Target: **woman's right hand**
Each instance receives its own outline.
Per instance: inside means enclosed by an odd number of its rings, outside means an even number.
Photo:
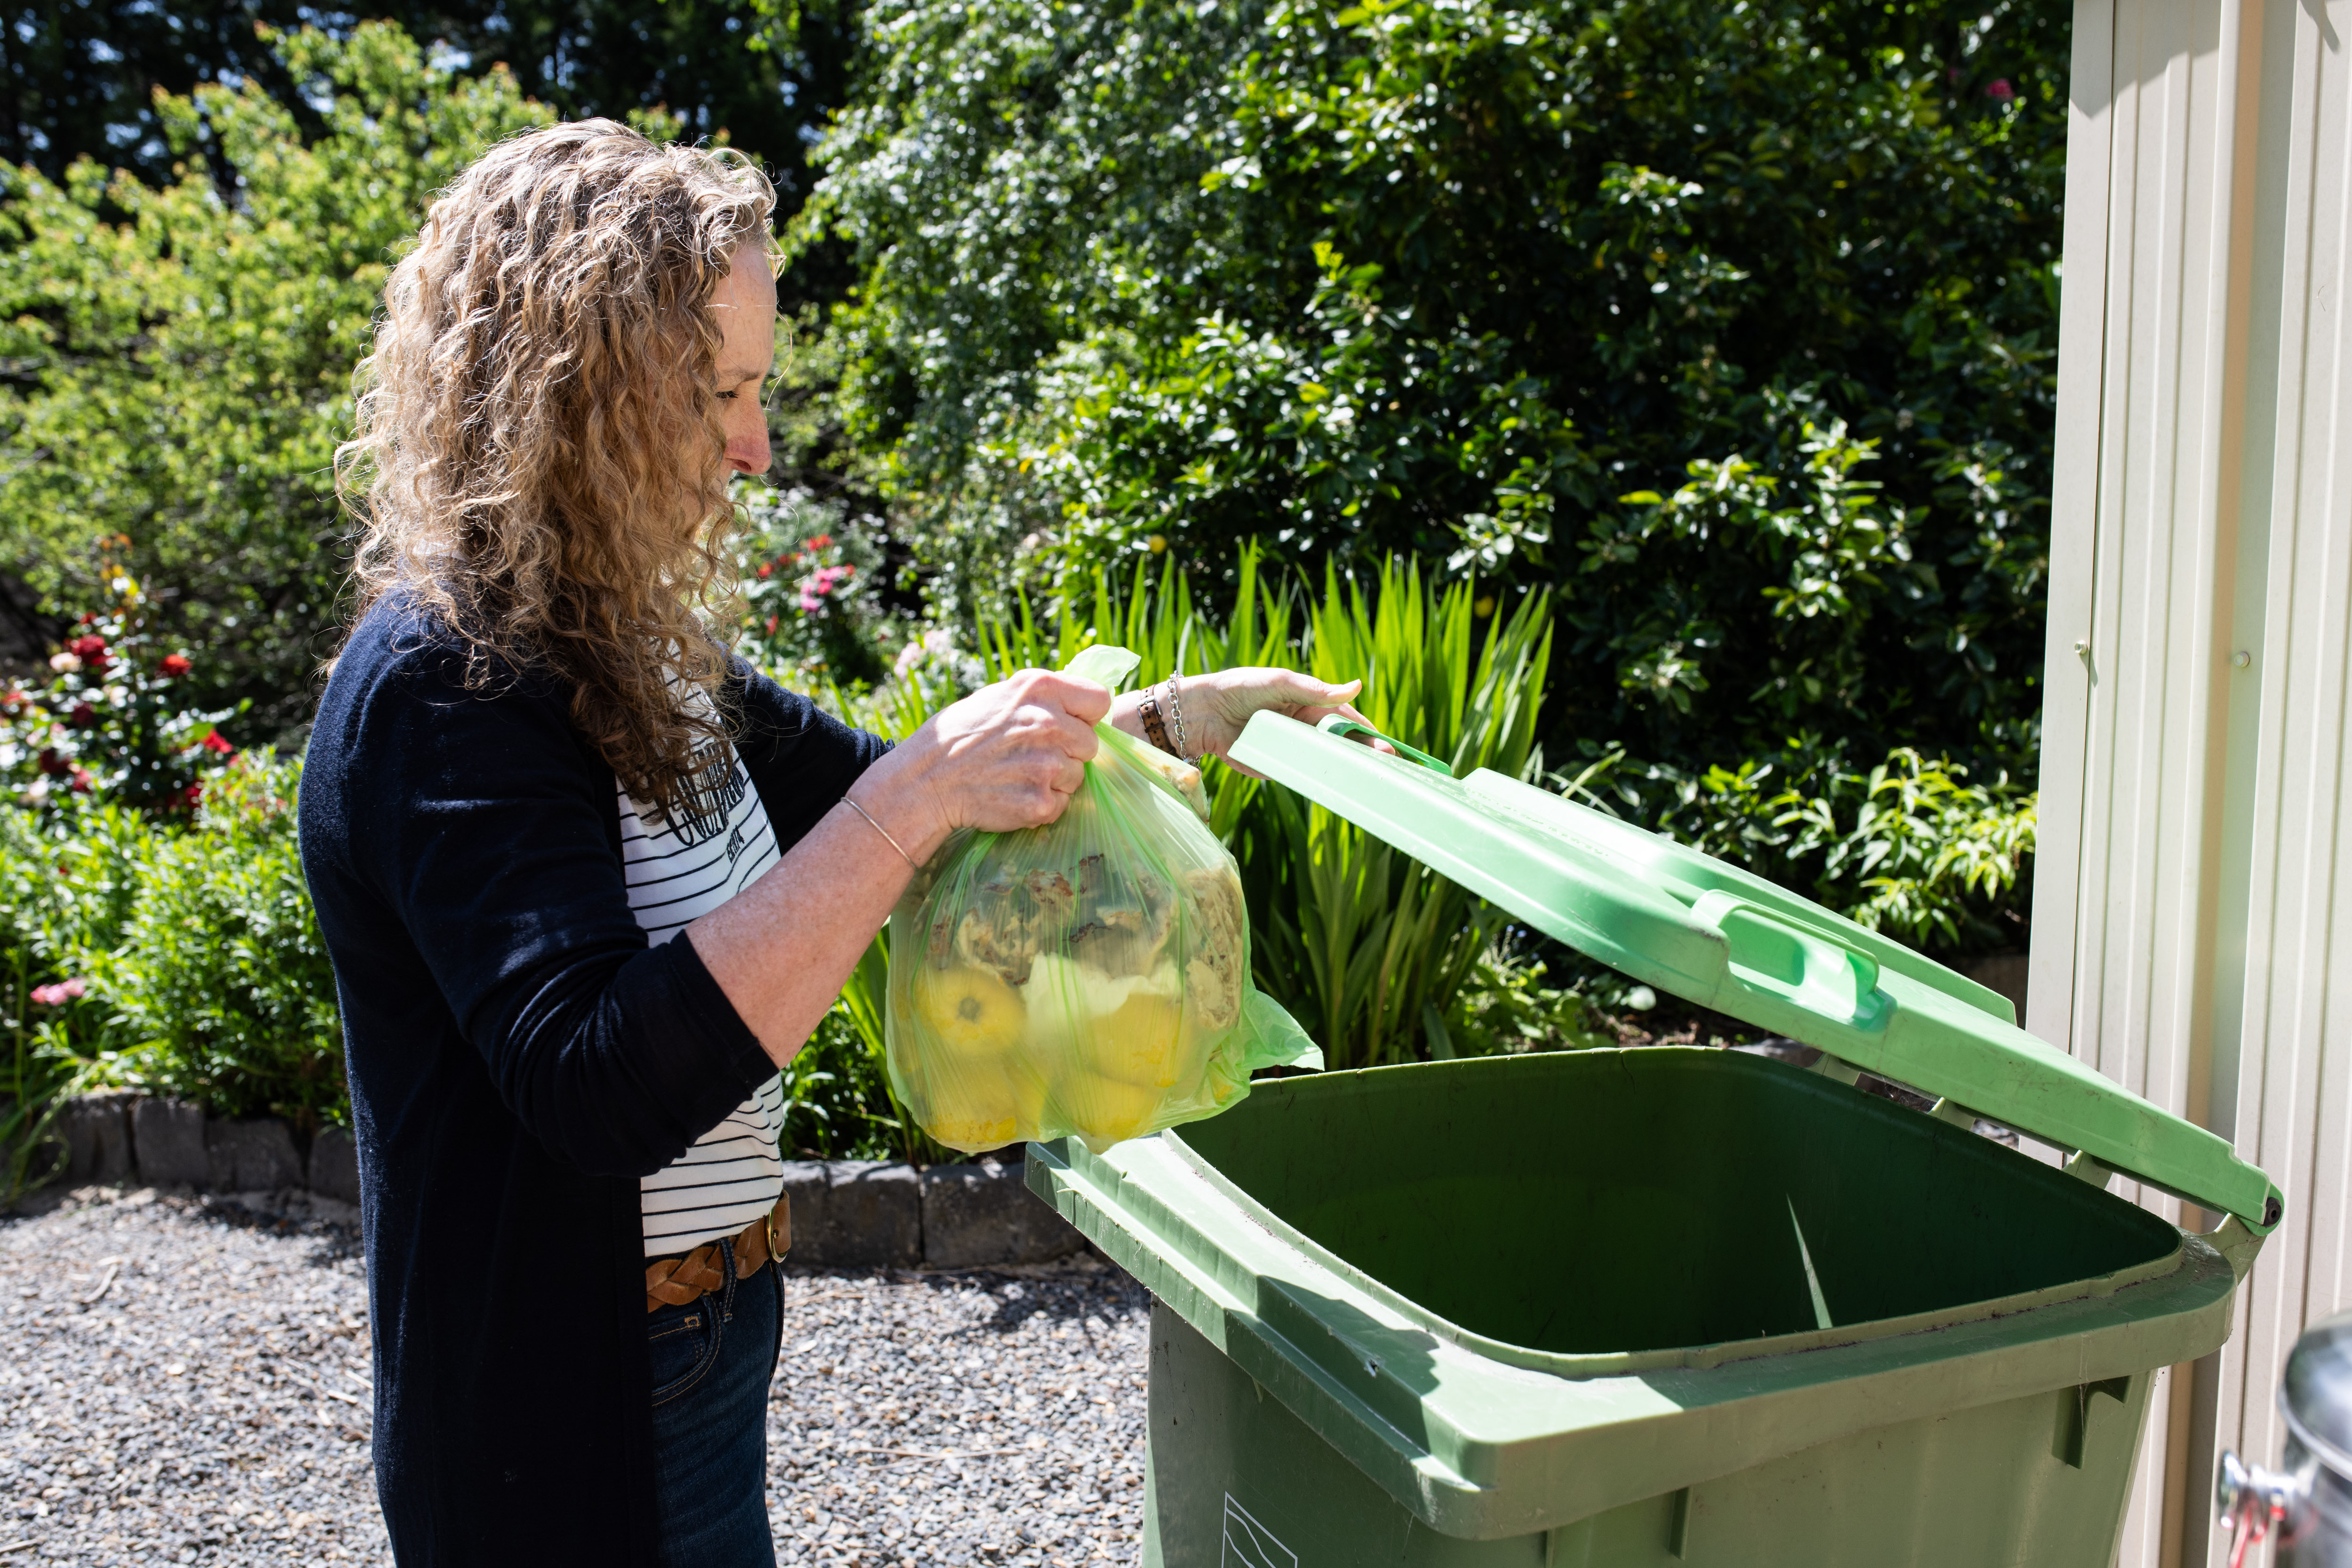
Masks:
[[[942,710],[863,775],[850,795],[887,829],[916,862],[927,861],[951,833],[966,827],[1007,832],[1041,826],[1057,819],[1084,780],[1084,766],[1098,750],[1094,726],[1109,713],[1112,699],[1106,687],[1060,673],[1030,670],[992,684]]]

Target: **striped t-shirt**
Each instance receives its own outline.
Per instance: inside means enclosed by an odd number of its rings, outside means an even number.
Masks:
[[[638,804],[616,780],[625,879],[631,910],[652,944],[664,942],[748,886],[780,858],[771,824],[740,760],[730,751],[707,763],[673,820]],[[740,1231],[772,1207],[782,1188],[779,1145],[784,1095],[780,1073],[665,1169],[640,1179],[645,1257],[668,1256]]]

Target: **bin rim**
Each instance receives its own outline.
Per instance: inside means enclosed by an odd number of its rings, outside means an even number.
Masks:
[[[1712,1369],[1745,1361],[1885,1340],[2019,1314],[2041,1308],[2110,1296],[2118,1290],[2177,1274],[2188,1263],[2187,1232],[2158,1216],[2150,1216],[2174,1232],[2173,1245],[2153,1258],[2123,1268],[2039,1289],[1892,1317],[1773,1335],[1633,1352],[1549,1352],[1481,1334],[1430,1310],[1307,1236],[1234,1181],[1184,1139],[1181,1126],[1158,1135],[1199,1178],[1252,1221],[1322,1268],[1441,1339],[1495,1362],[1570,1380],[1634,1375],[1673,1369]],[[1256,1086],[1260,1094],[1315,1094],[1349,1081],[1398,1074],[1498,1070],[1542,1058],[1514,1056],[1426,1063],[1394,1064],[1283,1079]],[[1579,1055],[1674,1052],[1706,1058],[1730,1072],[1811,1074],[1767,1058],[1685,1045],[1595,1048]],[[1954,1128],[1948,1135],[1956,1139],[1975,1137]]]
[[[1937,1101],[1931,1114],[1967,1126],[1979,1117],[2017,1130],[2067,1154],[2069,1169],[2100,1185],[2116,1173],[2237,1221],[2260,1238],[2284,1216],[2284,1193],[2224,1140],[2136,1096],[2070,1055],[2018,1027],[2009,1000],[1896,942],[1728,863],[1559,795],[1484,768],[1457,778],[1273,714],[1253,716],[1231,758],[1328,809],[1554,938],[1657,989],[1823,1051],[1837,1063],[1920,1089]]]
[[[1530,1370],[1446,1339],[1326,1266],[1208,1179],[1166,1132],[1092,1152],[1073,1139],[1027,1146],[1026,1184],[1155,1297],[1436,1532],[1475,1541],[1521,1536],[1764,1463],[1857,1431],[2135,1375],[2207,1354],[2229,1339],[2237,1291],[2233,1266],[2201,1237],[2181,1232],[2176,1268],[2107,1294],[1924,1330],[1725,1363],[1570,1378]]]

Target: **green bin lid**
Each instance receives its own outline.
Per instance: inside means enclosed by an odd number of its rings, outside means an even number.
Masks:
[[[1559,796],[1485,769],[1455,780],[1440,764],[1381,754],[1336,734],[1264,713],[1251,720],[1232,757],[1332,811],[1540,930],[1637,980],[1942,1099],[1935,1113],[1968,1123],[1981,1115],[2266,1233],[2279,1221],[2284,1198],[2262,1171],[2238,1158],[2229,1142],[2126,1091],[2079,1060],[2018,1028],[2008,1000],[1877,933],[1727,863]]]

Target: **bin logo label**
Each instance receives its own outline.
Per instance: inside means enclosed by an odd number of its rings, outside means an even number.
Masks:
[[[1277,1540],[1228,1493],[1224,1499],[1223,1542],[1221,1568],[1297,1568],[1298,1557]]]

